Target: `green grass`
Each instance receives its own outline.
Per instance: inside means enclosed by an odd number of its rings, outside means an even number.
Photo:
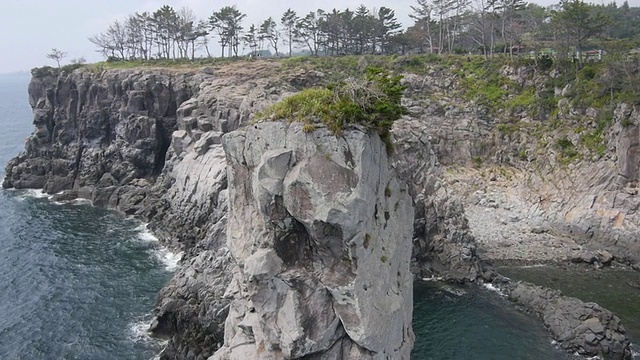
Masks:
[[[186,59],[169,60],[169,59],[144,60],[122,61],[104,61],[91,64],[70,64],[58,68],[47,66],[32,69],[31,73],[33,77],[38,78],[49,76],[56,76],[60,74],[67,74],[78,68],[86,68],[94,72],[98,72],[109,69],[122,69],[145,68],[195,68],[201,66],[212,66],[244,61],[252,61],[241,57],[234,57],[230,58],[205,58],[192,60]]]
[[[236,62],[251,61],[244,57],[226,57],[224,58],[203,58],[191,60],[189,59],[160,59],[144,60],[122,61],[106,61],[97,63],[92,65],[104,67],[106,69],[123,69],[145,67],[166,67],[170,68],[177,67],[194,67],[211,65],[209,66],[227,64]]]
[[[580,153],[578,151],[576,147],[571,140],[569,140],[566,136],[556,140],[556,147],[559,151],[560,159],[559,157],[559,162],[564,165],[567,165],[572,162],[576,160],[580,157]]]
[[[504,107],[504,102],[509,94],[509,88],[514,85],[509,79],[500,73],[500,68],[503,63],[502,59],[486,60],[478,55],[474,57],[460,58],[450,58],[450,60],[456,59],[457,63],[454,65],[457,69],[453,71],[460,79],[461,88],[464,89],[464,96],[467,100],[474,101],[488,108],[492,113]]]
[[[505,106],[507,109],[514,110],[524,110],[526,111],[532,109],[537,103],[536,92],[535,88],[528,88],[523,91],[519,94],[512,98],[506,101]]]
[[[332,91],[326,88],[308,88],[290,96],[271,106],[261,113],[256,116],[261,117],[269,117],[277,119],[286,119],[290,121],[299,121],[307,123],[321,122],[326,123],[335,115],[333,109],[327,105],[334,102],[334,95]]]
[[[357,55],[322,57],[309,56],[288,58],[273,58],[267,60],[281,65],[278,70],[285,74],[298,71],[316,70],[326,74],[318,84],[330,86],[308,88],[263,111],[259,116],[302,122],[304,132],[312,132],[322,123],[338,135],[348,123],[362,124],[377,131],[385,141],[389,152],[394,151],[389,130],[393,121],[404,113],[399,101],[403,87],[386,83],[387,89],[394,88],[394,96],[385,95],[385,101],[366,101],[356,100],[368,97],[365,84],[372,84],[371,79],[366,79],[366,69],[371,67],[386,69],[387,78],[392,78],[391,74],[409,73],[426,76],[426,80],[439,76],[453,80],[452,85],[446,89],[440,86],[426,87],[424,91],[414,89],[410,95],[417,99],[429,99],[433,109],[470,103],[477,104],[483,114],[488,114],[499,135],[527,134],[538,140],[538,146],[546,148],[549,144],[558,148],[563,162],[576,160],[583,154],[605,155],[606,150],[604,135],[613,122],[612,109],[621,102],[640,106],[640,98],[633,83],[625,85],[611,75],[616,66],[605,63],[588,63],[579,70],[574,63],[552,63],[544,68],[538,65],[523,86],[506,77],[505,66],[511,70],[523,66],[534,66],[532,59],[522,58],[509,59],[501,56],[489,59],[476,55],[411,54],[407,55]],[[106,69],[151,68],[189,68],[237,63],[266,60],[239,57],[186,60],[115,61],[86,65],[75,65],[56,68],[46,66],[31,70],[34,77],[45,77],[68,73],[81,66],[98,73]],[[568,98],[574,111],[564,114],[560,113],[556,103],[563,97]],[[558,134],[573,133],[579,134],[578,140],[568,145]],[[596,119],[578,115],[589,108],[595,109],[599,115]],[[571,89],[564,95],[556,95],[555,90],[565,88],[569,83]],[[359,87],[348,86],[354,78],[359,79]],[[622,126],[631,126],[632,121],[623,119]],[[520,121],[522,116],[529,118],[528,122]],[[550,69],[556,69],[552,77]],[[277,73],[263,76],[277,76]]]
[[[406,113],[406,109],[401,105],[401,98],[404,87],[400,85],[401,76],[393,75],[389,72],[380,68],[367,68],[365,78],[352,78],[324,87],[308,88],[288,97],[257,114],[255,118],[270,118],[276,120],[300,121],[306,124],[305,131],[314,131],[312,127],[306,125],[317,123],[325,123],[334,134],[340,134],[346,124],[357,123],[376,130],[386,142],[390,141],[389,132],[394,121]],[[389,144],[387,144],[387,151],[391,150]]]

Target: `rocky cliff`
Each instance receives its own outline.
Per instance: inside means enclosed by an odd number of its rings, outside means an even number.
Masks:
[[[420,277],[438,276],[451,281],[491,281],[497,275],[479,259],[479,252],[496,260],[496,239],[518,237],[494,236],[495,229],[542,229],[536,236],[562,230],[568,217],[552,212],[565,207],[549,207],[546,213],[529,211],[546,180],[509,185],[499,170],[487,171],[486,179],[468,163],[480,155],[527,174],[536,174],[505,153],[515,141],[497,137],[496,122],[471,105],[461,108],[463,101],[449,93],[457,78],[440,72],[405,76],[407,116],[395,123],[392,134],[396,149],[388,159],[378,137],[354,128],[337,138],[322,129],[306,134],[299,126],[280,123],[250,123],[251,115],[288,94],[332,78],[321,71],[288,67],[273,61],[252,61],[199,69],[111,69],[82,68],[70,73],[38,73],[29,86],[36,130],[25,145],[25,151],[9,163],[3,187],[41,188],[61,199],[80,197],[144,220],[164,244],[185,251],[180,268],[159,295],[152,332],[169,340],[162,359],[206,359],[217,351],[215,358],[289,358],[296,357],[341,358],[402,357],[409,353],[413,339],[410,327],[410,272]],[[626,211],[622,235],[631,240],[634,195],[632,189],[634,144],[633,127],[619,127],[629,149],[623,176],[585,182],[584,191],[565,197],[570,186],[553,188],[563,206],[573,206],[569,199],[584,199],[598,183],[617,194],[626,191],[629,196],[611,198]],[[607,197],[600,207],[580,206],[595,217],[573,223],[600,223],[591,229],[613,229]],[[619,258],[631,247],[607,241]],[[498,139],[490,147],[486,139]],[[384,338],[378,329],[387,329]],[[505,257],[514,259],[512,250]]]
[[[622,262],[638,267],[640,258],[638,205],[639,130],[640,110],[624,102],[615,102],[606,106],[581,102],[575,94],[581,85],[579,79],[560,87],[547,85],[561,75],[552,70],[542,71],[533,66],[500,66],[490,76],[497,77],[505,94],[493,107],[479,100],[470,100],[465,91],[467,82],[479,87],[490,86],[477,80],[467,80],[477,75],[458,70],[447,71],[436,65],[422,75],[410,74],[404,78],[409,90],[405,102],[411,117],[428,124],[428,139],[435,157],[445,170],[441,178],[463,200],[470,224],[487,258],[503,261],[549,262],[583,258],[591,262],[604,257],[598,254],[606,251]],[[537,110],[524,111],[522,106],[509,109],[510,104],[520,99],[523,88],[531,91],[530,107],[540,106],[547,100],[557,109],[555,115],[535,115]],[[552,100],[542,99],[545,90],[551,92]]]
[[[85,68],[66,74],[40,73],[32,79],[29,88],[30,103],[34,109],[35,131],[25,145],[25,151],[8,164],[3,187],[40,188],[62,200],[80,197],[92,200],[93,205],[115,209],[150,223],[149,227],[166,245],[185,251],[181,266],[170,283],[159,294],[153,331],[156,335],[170,339],[163,358],[207,358],[223,340],[223,324],[227,314],[228,301],[222,297],[231,277],[232,259],[226,247],[227,189],[226,160],[220,139],[223,133],[233,130],[247,122],[254,109],[275,102],[286,89],[294,89],[285,81],[258,75],[273,72],[277,64],[265,62],[245,67],[186,69],[131,69],[105,70]]]
[[[223,141],[229,165],[229,195],[228,246],[238,265],[234,279],[227,292],[232,301],[225,328],[225,344],[213,359],[338,359],[409,358],[414,336],[411,327],[413,277],[409,270],[412,247],[413,208],[406,185],[398,181],[390,169],[384,144],[377,135],[358,129],[346,130],[339,139],[324,128],[310,134],[303,132],[301,124],[267,122],[228,134]]]

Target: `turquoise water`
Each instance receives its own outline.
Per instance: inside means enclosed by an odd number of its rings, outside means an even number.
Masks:
[[[516,309],[505,299],[495,292],[475,286],[456,287],[437,283],[416,283],[414,290],[414,305],[413,328],[416,335],[416,343],[412,355],[413,359],[435,360],[454,359],[500,360],[525,359],[537,360],[544,359],[571,359],[565,353],[553,347],[545,330],[537,319]]]

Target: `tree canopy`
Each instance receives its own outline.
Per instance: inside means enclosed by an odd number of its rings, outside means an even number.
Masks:
[[[632,7],[625,1],[620,7],[614,2],[604,5],[589,4],[579,0],[561,0],[558,4],[545,7],[519,0],[415,0],[415,4],[406,9],[413,23],[405,27],[399,21],[394,8],[383,6],[377,9],[361,5],[354,9],[319,9],[303,15],[290,8],[282,14],[274,14],[257,23],[245,24],[247,14],[234,6],[226,6],[212,11],[207,19],[198,19],[195,13],[186,7],[176,10],[166,5],[153,12],[136,13],[113,23],[103,32],[88,38],[106,58],[112,60],[185,59],[211,55],[208,42],[214,38],[220,46],[220,56],[239,56],[246,53],[257,54],[269,50],[277,56],[299,54],[324,55],[433,53],[477,53],[488,57],[498,53],[513,55],[553,51],[557,54],[573,54],[579,58],[585,49],[605,47],[606,43],[625,38],[629,47],[636,46],[640,39],[640,8]]]

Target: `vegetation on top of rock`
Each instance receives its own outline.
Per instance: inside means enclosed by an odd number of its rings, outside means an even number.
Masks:
[[[614,2],[600,5],[586,3],[582,0],[561,0],[555,5],[545,7],[520,0],[503,3],[476,4],[470,1],[452,2],[416,0],[413,5],[397,10],[409,15],[414,22],[405,27],[396,16],[396,10],[386,6],[370,8],[363,4],[354,9],[318,9],[305,14],[290,8],[283,13],[259,14],[263,17],[259,22],[247,23],[247,19],[256,17],[234,6],[225,5],[208,13],[209,18],[199,18],[198,14],[187,7],[176,9],[166,5],[152,12],[135,13],[113,22],[102,32],[88,38],[105,58],[132,59],[170,59],[211,57],[210,45],[214,37],[220,46],[219,56],[240,56],[245,48],[248,56],[283,55],[282,47],[287,46],[288,57],[296,53],[318,56],[376,54],[435,53],[440,54],[478,54],[487,57],[504,54],[510,57],[533,54],[537,57],[551,56],[569,58],[576,56],[579,62],[588,61],[587,49],[602,48],[597,39],[632,39],[640,34],[639,20],[640,8],[631,6],[625,1],[620,7]]]
[[[79,63],[73,63],[57,68],[49,66],[37,67],[31,69],[31,73],[32,77],[41,79],[50,76],[57,76],[61,74],[68,74],[77,69],[87,66],[87,65]]]
[[[51,52],[46,54],[46,57],[53,60],[57,62],[57,67],[60,68],[60,62],[67,54],[66,52],[53,48]]]
[[[256,116],[304,122],[309,125],[316,123],[325,123],[333,133],[339,134],[347,124],[360,124],[378,131],[383,137],[387,136],[393,122],[406,113],[406,109],[401,105],[401,98],[405,87],[399,83],[403,76],[391,74],[388,70],[378,68],[367,68],[364,78],[349,78],[328,86],[308,88],[288,97],[266,109]],[[315,127],[307,126],[305,130],[312,131]]]

